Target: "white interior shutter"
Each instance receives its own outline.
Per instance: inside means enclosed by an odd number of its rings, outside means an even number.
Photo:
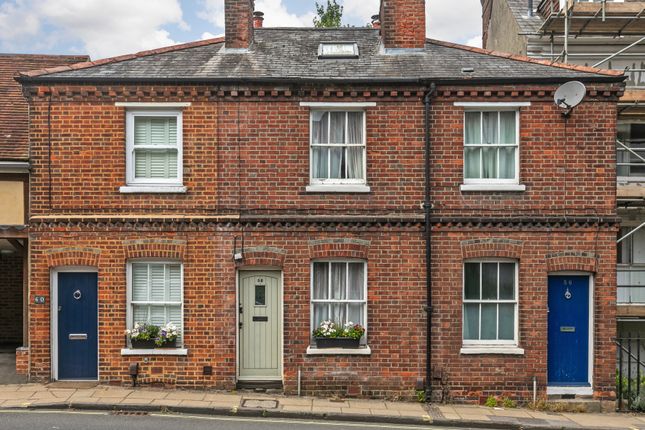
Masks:
[[[154,117],[136,116],[134,120],[134,144],[135,148],[134,159],[134,168],[135,178],[166,179],[178,178],[178,140],[177,117]],[[149,147],[158,147],[158,149]]]
[[[148,264],[132,264],[132,301],[148,301]]]
[[[166,296],[167,284],[165,275],[164,264],[150,264],[150,300],[162,302],[166,300]]]
[[[173,302],[182,302],[181,283],[181,266],[173,264],[174,265],[168,265],[169,283],[169,290],[168,301]]]

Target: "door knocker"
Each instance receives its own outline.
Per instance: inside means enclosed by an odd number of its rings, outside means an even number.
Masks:
[[[73,298],[77,300],[80,300],[82,296],[81,292],[80,290],[76,290],[73,294]]]
[[[572,298],[572,294],[569,289],[570,288],[567,288],[565,294],[564,293],[565,299],[570,300]]]

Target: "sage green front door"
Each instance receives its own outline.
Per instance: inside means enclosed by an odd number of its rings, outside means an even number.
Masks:
[[[281,273],[270,271],[240,271],[239,276],[239,300],[240,306],[239,322],[239,379],[249,381],[282,381],[281,366],[282,355],[281,286]]]

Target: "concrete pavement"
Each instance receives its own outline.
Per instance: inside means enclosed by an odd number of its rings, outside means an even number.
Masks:
[[[53,409],[112,410],[158,412],[169,412],[210,415],[338,420],[343,421],[433,425],[438,426],[446,425],[459,427],[545,429],[645,429],[645,415],[606,413],[602,414],[582,413],[550,413],[519,409],[507,409],[460,405],[427,405],[419,403],[356,399],[325,399],[305,397],[292,397],[243,391],[239,392],[194,391],[112,387],[67,383],[54,383],[48,385],[28,384],[0,385],[0,410],[17,409]]]

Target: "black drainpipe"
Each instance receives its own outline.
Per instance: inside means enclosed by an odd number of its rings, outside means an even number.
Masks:
[[[425,399],[427,402],[431,402],[432,390],[431,336],[432,314],[431,265],[432,261],[431,254],[431,213],[430,190],[430,149],[431,151],[430,116],[431,100],[435,93],[436,89],[435,83],[431,83],[430,89],[426,94],[424,99],[425,129],[424,180],[425,243],[426,287],[426,321],[427,325],[426,330],[427,335],[426,348],[426,366]]]

